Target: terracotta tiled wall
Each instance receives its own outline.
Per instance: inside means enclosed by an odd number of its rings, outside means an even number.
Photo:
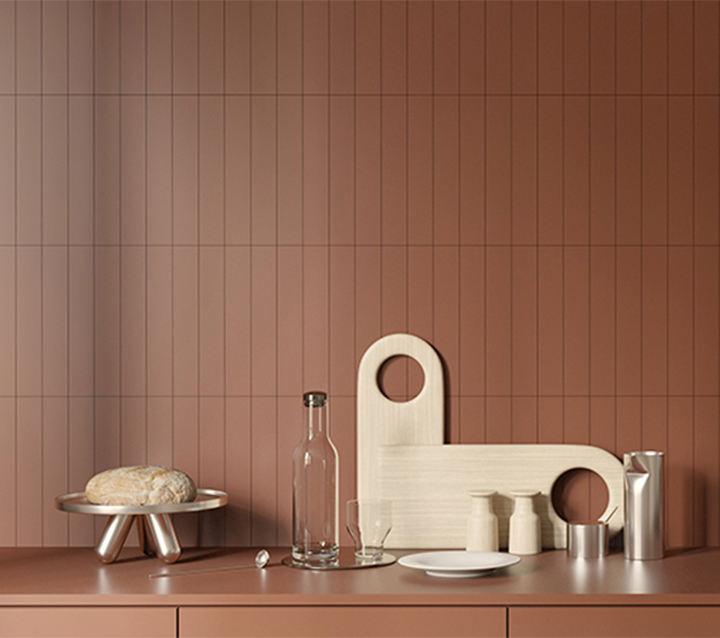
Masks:
[[[361,353],[380,335],[405,330],[430,340],[446,360],[450,442],[588,442],[616,452],[649,447],[668,452],[668,538],[670,545],[720,544],[719,309],[719,5],[713,1],[251,1],[0,0],[0,483],[3,487],[1,545],[89,545],[97,532],[89,518],[54,512],[53,496],[82,488],[90,474],[111,466],[149,462],[174,465],[194,475],[202,486],[228,489],[233,504],[226,512],[181,522],[184,542],[271,545],[290,541],[290,455],[299,437],[303,389],[328,389],[332,402],[332,430],[341,454],[343,501],[354,493],[354,375]],[[413,394],[419,375],[402,363],[387,370],[386,391],[394,396]],[[580,508],[597,509],[603,494],[585,478],[574,497]]]

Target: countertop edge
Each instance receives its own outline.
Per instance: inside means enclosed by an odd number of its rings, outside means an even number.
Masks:
[[[204,595],[105,595],[101,594],[79,595],[18,594],[0,596],[0,607],[107,607],[236,607],[311,606],[326,607],[347,606],[416,607],[420,606],[473,607],[520,607],[535,606],[554,607],[603,606],[676,606],[681,607],[720,606],[720,595],[674,594],[627,594],[595,595],[591,594],[549,595],[520,594],[510,595],[419,595],[377,596],[345,595],[332,596],[324,595],[309,595],[271,596],[260,594],[251,596],[223,595],[208,594]]]

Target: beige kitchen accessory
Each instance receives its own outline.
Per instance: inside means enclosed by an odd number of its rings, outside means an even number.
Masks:
[[[136,522],[141,547],[147,556],[156,556],[165,563],[172,564],[180,558],[182,550],[169,514],[175,514],[213,510],[225,506],[228,501],[227,493],[221,491],[206,489],[197,489],[197,495],[194,501],[182,503],[154,505],[100,505],[89,502],[84,492],[73,493],[55,497],[55,507],[62,511],[85,514],[110,516],[102,535],[95,548],[96,555],[102,563],[112,563],[117,559],[133,523]]]
[[[619,508],[609,519],[610,535],[615,535],[622,529],[623,493],[623,467],[619,460],[603,449],[583,445],[444,445],[444,383],[441,361],[434,349],[424,340],[410,334],[393,334],[380,339],[370,346],[361,360],[358,373],[357,428],[357,474],[359,498],[392,500],[393,504],[393,526],[385,545],[390,548],[465,548],[467,539],[468,491],[481,488],[498,491],[494,510],[498,518],[500,547],[508,547],[508,526],[513,507],[512,491],[527,489],[536,490],[535,509],[541,521],[543,548],[566,548],[566,524],[553,509],[551,494],[556,480],[570,469],[585,468],[597,473],[607,484],[609,500],[605,514]],[[417,396],[408,402],[395,402],[385,397],[378,386],[378,374],[382,365],[392,357],[402,355],[415,359],[424,370],[425,384]]]
[[[534,499],[539,495],[539,491],[525,491],[518,490],[511,492],[516,504],[510,520],[509,529],[509,550],[510,554],[526,555],[539,554],[542,550],[540,520],[534,509]]]
[[[472,501],[471,512],[468,521],[467,543],[466,547],[467,551],[497,552],[499,548],[498,520],[493,507],[493,500],[497,493],[493,490],[473,490],[469,492]]]

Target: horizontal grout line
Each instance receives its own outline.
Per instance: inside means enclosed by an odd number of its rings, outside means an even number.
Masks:
[[[530,97],[534,98],[539,97],[557,98],[561,97],[620,98],[715,97],[720,97],[720,93],[563,93],[422,93],[269,93],[232,93],[228,92],[210,93],[165,93],[161,92],[153,93],[117,93],[113,92],[103,93],[86,93],[82,92],[72,93],[46,93],[30,92],[24,93],[2,92],[0,97],[177,97],[263,97],[272,98],[295,97],[334,97],[351,98],[374,97],[454,97],[458,98],[469,97],[497,98]]]
[[[0,243],[0,248],[185,248],[304,248],[427,248],[620,248],[720,248],[720,244],[714,243],[693,244],[679,243],[615,244],[598,243],[588,244],[575,243],[557,244],[539,244],[517,243],[508,244],[492,243],[479,244],[475,243],[464,243],[460,244],[442,243],[431,244],[417,243],[402,244],[392,243],[308,243],[304,244],[264,243],[156,243],[90,243],[86,244],[60,243]]]
[[[179,394],[175,395],[0,395],[0,399],[41,399],[45,398],[70,399],[152,399],[209,398],[226,399],[224,398],[271,399],[279,398],[288,399],[293,398],[301,400],[301,394],[285,395],[192,395]],[[579,398],[596,399],[602,398],[617,399],[634,398],[638,399],[691,398],[703,398],[720,399],[720,394],[692,394],[670,395],[663,394],[653,395],[556,395],[543,394],[511,395],[476,395],[470,394],[458,395],[445,395],[445,398],[493,398],[500,399],[537,398],[554,398],[575,399]],[[330,394],[330,398],[356,398],[356,395]]]

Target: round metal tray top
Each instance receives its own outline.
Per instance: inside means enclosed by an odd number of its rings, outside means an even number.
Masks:
[[[198,489],[196,499],[191,502],[172,504],[129,506],[125,505],[103,505],[90,503],[87,499],[84,492],[71,493],[56,497],[55,502],[56,508],[63,511],[96,515],[131,515],[164,514],[194,512],[216,509],[225,506],[228,501],[227,494],[223,491],[207,489]]]
[[[288,567],[317,571],[340,570],[368,568],[378,567],[390,565],[396,562],[396,558],[393,554],[383,553],[382,558],[375,561],[363,561],[356,558],[352,550],[341,550],[337,561],[321,565],[315,564],[306,564],[295,562],[292,556],[287,556],[282,559],[282,564]]]

